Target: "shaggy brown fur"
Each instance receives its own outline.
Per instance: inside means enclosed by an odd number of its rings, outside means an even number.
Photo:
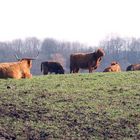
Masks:
[[[32,66],[32,60],[30,59],[22,59],[17,62],[1,63],[0,64],[0,78],[13,78],[17,79],[24,78],[31,78],[32,76],[30,72],[30,70]]]
[[[128,66],[126,70],[127,71],[135,71],[140,70],[140,64],[132,64]]]
[[[121,71],[121,67],[120,66],[117,62],[113,61],[111,64],[111,66],[110,66],[106,68],[105,68],[103,72],[120,72]]]
[[[79,53],[71,54],[70,57],[70,73],[78,73],[78,72],[80,68],[83,69],[88,69],[90,74],[93,70],[94,70],[98,68],[99,65],[101,60],[102,60],[102,58],[105,54],[103,50],[102,49],[98,49],[98,50],[92,53]]]

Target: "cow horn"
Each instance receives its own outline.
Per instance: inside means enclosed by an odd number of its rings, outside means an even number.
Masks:
[[[36,56],[34,57],[25,57],[21,59],[24,59],[33,60],[37,59],[38,55],[39,55],[39,51],[38,51]]]
[[[15,56],[18,61],[20,60],[20,59],[16,53]]]

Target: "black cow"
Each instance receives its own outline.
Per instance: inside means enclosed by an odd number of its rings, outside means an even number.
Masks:
[[[140,64],[133,64],[129,65],[126,69],[126,71],[135,71],[140,70]]]
[[[45,61],[47,62],[42,62],[41,65],[41,73],[43,70],[43,74],[46,75],[49,73],[62,74],[64,74],[64,70],[62,66],[59,62],[53,62]]]

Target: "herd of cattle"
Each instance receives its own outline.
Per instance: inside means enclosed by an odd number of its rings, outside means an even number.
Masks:
[[[105,54],[103,49],[98,49],[97,51],[90,53],[79,53],[71,54],[70,57],[70,73],[78,73],[79,71],[79,69],[88,69],[89,71],[89,73],[91,73],[99,67],[101,61]],[[1,63],[0,64],[0,78],[13,78],[17,79],[26,78],[31,78],[32,76],[30,70],[32,66],[32,62],[33,58],[25,58],[19,59],[16,55],[17,60],[18,60],[17,62]],[[62,74],[66,73],[65,72],[62,66],[59,62],[50,62],[46,61],[41,63],[41,70],[45,76],[46,75],[49,73]],[[121,69],[120,65],[116,62],[114,60],[109,67],[105,68],[103,72],[120,72],[121,70]],[[140,70],[140,64],[131,64],[133,65],[129,65],[126,69],[126,71],[131,71]]]

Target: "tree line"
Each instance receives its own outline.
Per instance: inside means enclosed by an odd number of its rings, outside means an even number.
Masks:
[[[26,38],[25,40],[17,39],[10,42],[0,42],[0,62],[5,62],[16,61],[15,54],[22,58],[27,57],[35,57],[38,52],[39,52],[39,54],[36,60],[33,60],[32,73],[35,75],[41,74],[40,67],[41,62],[46,61],[56,61],[60,62],[63,66],[67,74],[68,72],[69,74],[70,54],[78,52],[93,52],[98,48],[103,48],[106,54],[103,59],[100,66],[97,70],[98,71],[103,71],[103,69],[109,65],[110,65],[111,61],[115,61],[119,62],[122,68],[122,70],[125,70],[128,65],[135,63],[140,63],[140,38],[136,39],[137,38],[127,38],[113,37],[109,39],[102,40],[99,44],[98,46],[88,46],[84,44],[77,42],[60,41],[52,38],[46,38],[42,41],[35,37],[31,37],[33,38]]]

